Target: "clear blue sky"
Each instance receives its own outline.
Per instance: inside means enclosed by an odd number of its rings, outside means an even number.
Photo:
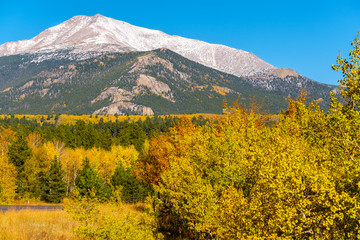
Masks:
[[[247,51],[252,52],[264,60],[277,67],[293,68],[299,73],[314,80],[325,83],[336,84],[341,75],[331,70],[331,65],[335,63],[339,50],[346,57],[351,47],[350,43],[360,29],[360,0],[315,1],[317,0],[287,1],[230,1],[226,0],[218,1],[201,1],[191,0],[173,1],[137,0],[129,1],[89,0],[85,1],[79,0],[18,1],[0,0],[0,44],[10,41],[29,39],[35,36],[45,29],[56,25],[76,15],[94,15],[98,13],[110,17],[135,25],[163,31],[169,34],[202,40],[207,42],[222,44]]]

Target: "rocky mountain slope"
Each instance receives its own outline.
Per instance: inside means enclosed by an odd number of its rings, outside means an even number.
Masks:
[[[267,63],[251,53],[221,45],[175,36],[171,36],[162,32],[134,26],[127,23],[99,15],[91,16],[76,16],[54,27],[47,29],[32,39],[6,43],[0,46],[0,113],[27,113],[118,114],[141,114],[145,115],[205,112],[212,113],[222,113],[222,102],[225,98],[230,102],[237,100],[247,104],[253,97],[260,102],[264,100],[264,109],[272,113],[277,113],[286,106],[285,98],[289,96],[295,98],[301,89],[305,89],[313,100],[318,100],[326,109],[329,93],[336,87],[318,83],[300,75],[291,69],[279,69]]]
[[[329,93],[334,86],[320,84],[298,75],[292,71],[284,69],[248,77],[239,77],[210,68],[188,59],[168,49],[158,49],[153,51],[121,53],[108,53],[80,60],[81,56],[74,57],[75,52],[65,51],[46,54],[42,53],[0,57],[0,113],[25,113],[40,114],[61,113],[84,114],[141,114],[145,115],[162,114],[177,114],[202,112],[206,113],[222,113],[222,101],[226,98],[230,103],[237,99],[247,105],[253,97],[259,102],[264,101],[264,109],[272,113],[277,113],[287,105],[284,98],[288,96],[295,97],[299,94],[301,88],[305,88],[310,94],[311,100],[323,99],[322,105],[326,106]],[[73,58],[57,58],[53,56],[73,55]],[[291,86],[290,92],[286,86]]]
[[[209,67],[237,76],[247,76],[260,73],[265,73],[277,68],[259,58],[252,53],[232,48],[222,45],[206,43],[202,41],[169,35],[160,31],[137,27],[125,22],[102,16],[98,14],[94,16],[76,16],[54,27],[48,29],[42,32],[37,36],[29,40],[6,43],[0,46],[0,56],[5,56],[28,53],[53,52],[60,50],[69,50],[73,53],[82,53],[82,57],[91,57],[94,53],[115,52],[144,51],[149,51],[161,48],[167,48],[189,59]],[[62,57],[69,57],[69,55],[65,55]]]

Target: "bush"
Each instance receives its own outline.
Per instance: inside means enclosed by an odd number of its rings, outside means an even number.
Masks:
[[[157,232],[155,219],[152,214],[150,214],[143,210],[135,210],[130,207],[119,202],[115,204],[100,204],[96,197],[93,191],[89,196],[82,196],[77,193],[75,193],[72,199],[66,201],[63,208],[79,223],[75,230],[79,237],[87,239],[104,239],[108,240],[127,239],[146,239],[150,240],[157,239],[163,239],[162,235]]]

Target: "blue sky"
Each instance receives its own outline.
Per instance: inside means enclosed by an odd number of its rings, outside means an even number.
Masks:
[[[264,60],[277,67],[293,68],[299,73],[314,80],[325,83],[336,84],[341,75],[331,70],[331,65],[335,63],[339,51],[346,57],[351,47],[350,43],[360,29],[360,0],[326,1],[307,0],[297,1],[226,1],[197,1],[193,0],[171,1],[134,1],[83,0],[21,1],[10,1],[0,0],[0,44],[10,41],[29,39],[35,36],[45,29],[56,25],[76,15],[94,15],[98,13],[110,17],[135,25],[163,31],[169,34],[202,40],[207,42],[221,44],[251,52]]]

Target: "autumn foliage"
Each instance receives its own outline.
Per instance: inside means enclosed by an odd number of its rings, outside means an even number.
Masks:
[[[159,183],[161,174],[169,168],[171,159],[174,155],[177,156],[186,155],[188,151],[191,146],[191,142],[186,141],[198,130],[189,118],[181,118],[175,127],[171,128],[168,132],[159,136],[154,136],[150,141],[150,145],[145,154],[143,154],[141,161],[137,164],[137,168],[135,172],[137,176],[145,181],[150,183],[155,184]]]
[[[359,71],[359,41],[355,38],[349,60],[338,57],[338,64],[333,68],[343,71],[344,77],[340,101],[332,92],[330,109],[325,113],[316,103],[306,103],[306,93],[301,93],[296,100],[289,99],[289,108],[281,114],[278,123],[274,125],[265,124],[266,118],[254,108],[247,109],[242,106],[227,107],[221,118],[204,126],[195,126],[190,123],[181,122],[168,133],[150,142],[149,156],[142,159],[145,179],[154,184],[155,194],[152,200],[157,215],[160,230],[174,236],[191,239],[356,239],[360,233],[360,197],[359,193],[360,179],[360,118],[358,103],[360,98]]]
[[[359,108],[360,100],[360,42],[355,38],[349,60],[339,57],[337,63],[333,68],[343,72],[341,95],[331,92],[331,104],[326,112],[314,102],[307,103],[306,93],[301,92],[298,99],[288,99],[288,108],[280,114],[276,123],[269,124],[267,115],[261,114],[256,103],[249,107],[239,104],[225,107],[223,115],[200,123],[188,117],[181,117],[172,128],[168,123],[164,131],[155,132],[146,126],[142,131],[138,125],[124,136],[114,136],[109,132],[117,127],[110,124],[109,130],[98,130],[104,141],[106,134],[114,140],[97,145],[95,136],[93,144],[76,145],[80,140],[86,142],[87,138],[96,128],[83,122],[77,123],[77,138],[69,146],[55,138],[49,141],[43,135],[32,132],[25,137],[5,128],[0,129],[1,164],[0,173],[0,201],[9,202],[15,197],[38,197],[44,187],[42,179],[49,179],[49,170],[54,171],[51,162],[58,159],[66,189],[66,196],[76,196],[80,199],[71,206],[86,206],[77,209],[84,224],[79,226],[82,236],[104,239],[111,234],[115,239],[126,232],[124,225],[128,224],[131,233],[149,238],[192,239],[357,239],[360,235],[360,116]],[[145,199],[144,194],[132,195],[135,190],[148,194],[146,202],[151,207],[147,214],[134,216],[134,220],[119,221],[114,215],[102,216],[104,220],[96,221],[97,215],[87,221],[92,215],[83,212],[93,209],[89,206],[95,199],[132,202]],[[109,190],[100,197],[96,197],[97,187],[72,190],[95,182]],[[134,142],[126,141],[128,135]],[[141,226],[145,229],[141,232],[137,231]],[[142,138],[134,137],[138,132]],[[86,179],[96,179],[90,182]]]
[[[358,233],[359,209],[358,185],[359,183],[358,142],[356,131],[351,131],[347,123],[340,128],[354,135],[349,139],[344,138],[338,128],[334,129],[337,124],[344,124],[331,114],[326,114],[314,104],[308,105],[301,99],[291,102],[288,110],[277,125],[269,127],[264,124],[263,115],[242,108],[228,108],[225,115],[215,123],[201,127],[182,122],[165,135],[151,142],[150,151],[151,157],[143,159],[145,166],[150,166],[149,159],[156,163],[149,168],[145,175],[147,180],[154,183],[154,188],[157,193],[152,199],[159,216],[159,223],[162,230],[171,234],[195,239],[240,239],[255,238],[259,239],[292,238],[300,239],[307,238],[342,239],[355,237]]]

